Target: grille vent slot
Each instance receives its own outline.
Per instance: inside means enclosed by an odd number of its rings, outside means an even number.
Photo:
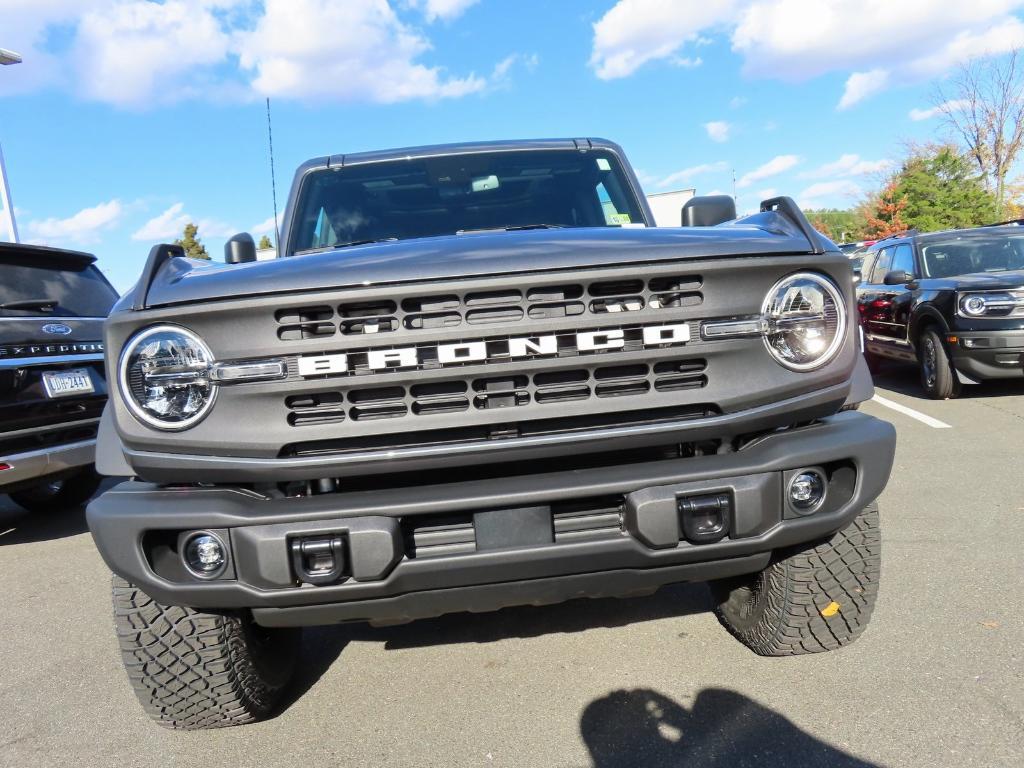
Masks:
[[[316,338],[328,338],[335,334],[336,328],[333,322],[334,312],[330,306],[315,306],[309,307],[280,310],[275,313],[275,318],[278,324],[277,334],[279,339],[287,341]]]

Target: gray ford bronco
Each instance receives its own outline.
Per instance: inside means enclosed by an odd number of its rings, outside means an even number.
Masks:
[[[891,474],[894,428],[855,409],[873,393],[858,334],[850,262],[811,227],[789,197],[763,201],[758,213],[737,219],[731,198],[697,198],[682,209],[680,228],[657,228],[621,148],[608,141],[579,139],[465,144],[316,158],[298,169],[285,212],[279,259],[258,262],[247,234],[228,241],[226,264],[192,261],[173,245],[154,246],[139,282],[115,307],[105,327],[106,362],[114,382],[100,428],[96,459],[101,473],[131,477],[88,506],[89,529],[112,572],[115,623],[128,676],[146,711],[162,725],[193,730],[249,722],[271,713],[301,658],[300,627],[343,622],[395,623],[444,614],[589,597],[645,594],[676,581],[708,581],[721,623],[755,653],[775,657],[844,647],[864,630],[875,602],[880,568],[879,495]]]

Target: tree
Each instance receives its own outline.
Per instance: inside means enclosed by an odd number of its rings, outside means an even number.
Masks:
[[[994,195],[986,189],[983,178],[973,170],[970,159],[952,145],[935,145],[915,148],[891,181],[891,190],[883,205],[891,206],[888,211],[880,209],[879,221],[891,221],[894,227],[896,218],[904,227],[925,231],[976,226],[992,222],[996,217],[996,200]],[[899,200],[903,204],[898,209],[892,208]]]
[[[197,259],[204,259],[209,260],[210,256],[204,245],[197,236],[198,228],[194,223],[190,222],[184,226],[183,238],[175,240],[174,244],[184,247],[186,257]]]
[[[855,210],[827,209],[813,209],[804,211],[811,225],[819,232],[837,243],[850,242],[862,239],[865,223],[864,217]]]
[[[908,228],[902,218],[902,213],[907,206],[908,202],[906,198],[899,195],[895,181],[891,181],[881,190],[873,200],[868,201],[866,207],[868,211],[867,220],[867,233],[868,239],[879,239],[902,232]]]
[[[265,250],[274,248],[273,244],[268,236],[264,234],[261,237],[257,246],[259,250]]]
[[[957,134],[994,196],[996,218],[1002,218],[1005,200],[1006,178],[1024,143],[1024,66],[1018,49],[1006,56],[981,59],[961,64],[951,79],[948,87],[935,86],[933,103],[943,116],[946,124]]]

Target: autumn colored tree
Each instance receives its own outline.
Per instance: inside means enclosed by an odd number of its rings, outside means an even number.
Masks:
[[[902,232],[908,228],[902,217],[908,203],[907,198],[899,193],[895,178],[887,184],[878,194],[877,198],[870,205],[870,211],[867,218],[868,229],[867,234],[869,239],[878,239]]]
[[[804,212],[810,223],[816,230],[836,243],[852,242],[862,239],[865,221],[863,216],[859,215],[856,210],[828,209],[809,209]]]
[[[185,225],[182,238],[175,240],[174,244],[183,247],[187,257],[195,259],[202,259],[209,260],[210,256],[205,247],[198,237],[198,226],[191,222]]]

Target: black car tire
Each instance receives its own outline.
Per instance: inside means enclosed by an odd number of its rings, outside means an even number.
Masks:
[[[853,642],[866,628],[873,610],[879,586],[881,541],[878,506],[872,503],[864,508],[850,525],[827,539],[810,545],[778,552],[769,566],[756,574],[713,582],[711,586],[718,618],[728,631],[759,656],[800,655],[834,650]]]
[[[189,608],[161,605],[124,579],[114,575],[112,588],[115,625],[124,665],[136,695],[151,718],[164,727],[186,730],[204,730],[254,722],[268,715],[294,674],[301,634],[300,629],[267,629],[255,624],[248,614],[206,613]]]
[[[960,394],[960,384],[941,337],[934,329],[928,328],[921,335],[918,342],[918,354],[921,383],[926,394],[932,399],[941,400],[955,398]]]
[[[63,478],[43,481],[34,486],[9,493],[10,498],[20,506],[31,512],[44,513],[77,507],[83,504],[93,496],[103,479],[91,466]]]

